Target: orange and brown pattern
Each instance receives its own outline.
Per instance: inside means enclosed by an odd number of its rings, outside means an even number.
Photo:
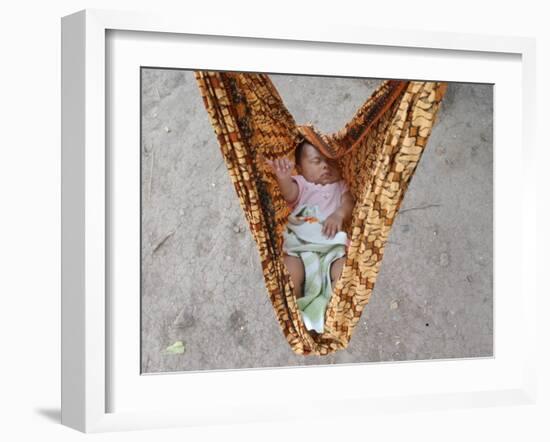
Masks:
[[[439,107],[447,87],[447,83],[391,80],[384,81],[342,129],[334,134],[323,134],[310,124],[297,125],[267,74],[228,72],[196,71],[195,76],[234,186],[259,251],[265,283],[277,318],[288,342],[296,354],[325,355],[344,348],[349,344],[353,331],[372,292],[380,267],[388,235],[410,180],[420,159],[434,125]],[[310,334],[304,327],[293,291],[292,282],[282,259],[283,232],[290,211],[280,192],[274,175],[262,160],[293,156],[295,147],[305,139],[339,162],[343,176],[356,200],[351,222],[344,227],[351,241],[341,278],[335,285],[326,313],[324,334]]]

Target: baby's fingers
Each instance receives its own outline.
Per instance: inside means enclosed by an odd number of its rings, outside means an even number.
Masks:
[[[288,171],[289,169],[290,171],[292,167],[290,161],[286,158],[285,157],[282,161],[284,169]]]
[[[277,166],[279,171],[284,171],[286,168],[286,166],[283,160],[281,159],[277,159]]]
[[[332,231],[333,229],[332,224],[329,220],[329,222],[325,222],[325,223],[323,226],[323,234],[328,237],[331,238]]]
[[[337,222],[332,225],[331,236],[331,238],[335,236],[341,229],[340,228],[340,224]]]

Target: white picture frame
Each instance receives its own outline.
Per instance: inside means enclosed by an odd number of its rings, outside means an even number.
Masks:
[[[107,229],[107,219],[118,198],[108,192],[108,143],[113,142],[106,130],[106,120],[112,117],[108,98],[110,77],[106,77],[106,65],[125,53],[109,50],[107,35],[114,33],[139,35],[138,41],[126,46],[129,66],[139,64],[139,56],[145,56],[147,39],[156,39],[155,56],[171,56],[175,46],[191,37],[197,41],[214,37],[221,45],[230,41],[258,50],[264,42],[283,53],[290,50],[354,50],[373,49],[383,56],[384,50],[398,51],[395,60],[418,53],[423,57],[432,57],[431,72],[438,80],[449,81],[449,67],[435,61],[446,57],[469,56],[481,68],[490,56],[510,61],[509,78],[495,83],[495,146],[502,151],[521,155],[522,175],[527,176],[534,171],[535,71],[535,40],[530,38],[377,29],[336,25],[314,28],[280,24],[228,23],[195,16],[186,18],[88,9],[62,18],[62,423],[85,433],[209,424],[264,421],[309,416],[361,415],[374,412],[534,403],[536,390],[535,367],[536,290],[535,283],[535,191],[499,180],[499,171],[519,166],[517,159],[496,156],[495,207],[502,207],[507,194],[522,202],[517,219],[505,219],[495,211],[495,225],[506,225],[495,231],[495,275],[514,275],[506,287],[495,282],[495,358],[479,360],[371,364],[267,370],[243,370],[163,376],[141,376],[135,363],[135,346],[129,346],[129,353],[117,352],[114,356],[109,339],[113,323],[136,320],[120,318],[109,297],[113,286],[108,244],[119,231]],[[298,386],[306,378],[337,379],[342,388],[306,399],[294,410],[284,407],[284,398],[278,395],[284,385]],[[221,54],[206,67],[213,69],[246,70],[252,66],[242,59],[235,64]],[[166,391],[176,388],[184,389],[187,404],[172,404]],[[519,232],[519,239],[504,250],[502,239],[509,228]],[[508,112],[497,101],[506,96],[522,105]],[[345,383],[363,379],[364,383],[351,394]],[[129,241],[126,252],[139,260],[139,249]],[[129,112],[128,130],[132,130],[139,115]],[[510,127],[509,139],[500,136],[499,128]],[[133,323],[118,334],[137,332]],[[384,78],[383,72],[371,70],[370,76]],[[336,74],[335,67],[325,67],[325,73]],[[514,326],[508,322],[515,307]],[[419,79],[425,67],[417,65]],[[260,57],[254,66],[262,71]],[[482,67],[475,78],[484,78]],[[503,251],[517,256],[512,261]],[[144,46],[138,55],[135,44]],[[117,406],[111,401],[116,390]],[[394,379],[392,388],[384,379]],[[135,343],[135,336],[125,337]]]

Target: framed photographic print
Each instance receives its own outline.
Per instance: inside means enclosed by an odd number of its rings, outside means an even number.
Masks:
[[[62,423],[85,432],[283,419],[301,416],[368,414],[380,406],[386,410],[494,405],[532,402],[534,377],[529,336],[534,333],[532,255],[534,214],[530,196],[519,183],[532,166],[531,120],[534,103],[534,41],[522,38],[408,32],[392,33],[335,26],[321,34],[313,28],[225,26],[198,19],[183,22],[153,15],[87,10],[63,18],[62,295]],[[510,242],[510,231],[520,239]]]

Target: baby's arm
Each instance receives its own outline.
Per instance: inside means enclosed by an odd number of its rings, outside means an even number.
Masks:
[[[282,195],[287,203],[293,202],[298,197],[299,191],[298,185],[292,177],[291,173],[294,166],[293,162],[286,158],[283,158],[272,161],[265,159],[266,162],[274,172]]]
[[[350,191],[346,191],[342,196],[341,201],[341,206],[335,211],[340,213],[343,218],[344,223],[348,221],[351,217],[355,202],[355,201]]]
[[[342,194],[340,206],[324,221],[322,232],[331,239],[337,232],[341,231],[343,226],[351,217],[355,202],[351,192],[347,191]]]

